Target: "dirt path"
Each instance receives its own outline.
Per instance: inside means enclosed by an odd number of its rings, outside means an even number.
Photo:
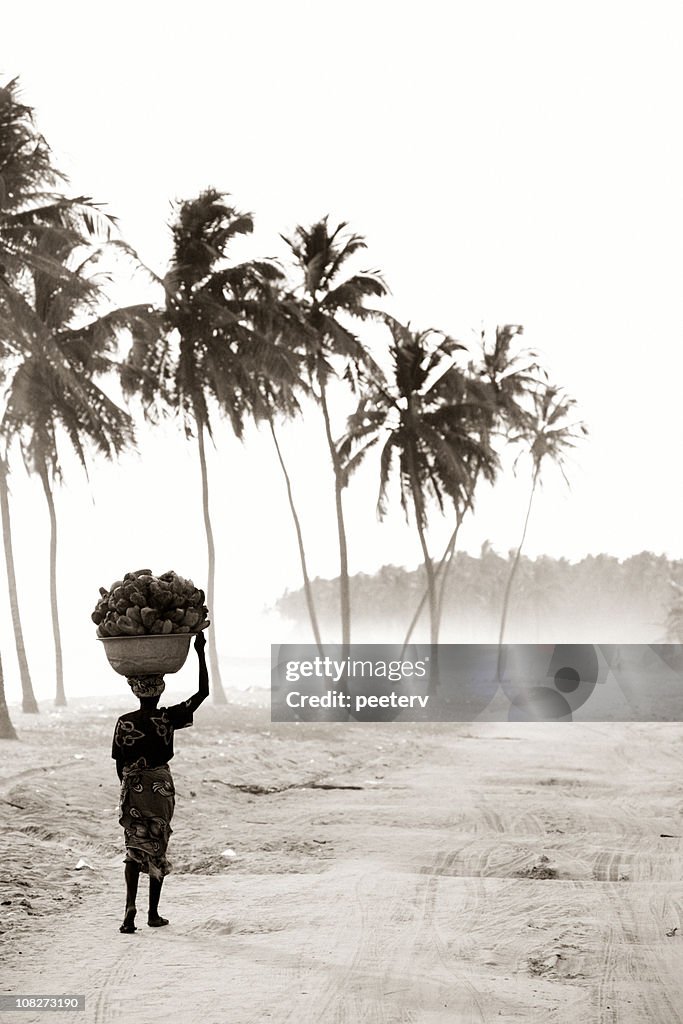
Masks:
[[[107,1024],[122,1021],[254,1024],[440,1024],[444,1022],[683,1022],[683,860],[680,839],[660,837],[660,833],[681,834],[683,739],[677,726],[664,725],[493,725],[438,727],[350,727],[349,745],[372,751],[375,759],[335,766],[333,781],[360,789],[294,788],[254,797],[205,779],[214,788],[212,820],[217,828],[232,816],[243,823],[234,835],[252,837],[254,854],[212,874],[175,874],[167,880],[162,909],[172,921],[168,929],[148,929],[139,910],[139,929],[133,937],[118,934],[122,892],[120,853],[106,858],[91,889],[69,914],[54,914],[13,944],[4,991],[86,994],[86,1010],[77,1020]],[[173,843],[202,811],[186,806]],[[8,1021],[46,1021],[46,1014],[6,1013]],[[331,726],[337,738],[347,727]]]

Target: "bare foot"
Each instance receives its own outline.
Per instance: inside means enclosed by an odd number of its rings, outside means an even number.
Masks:
[[[153,927],[161,927],[169,924],[169,920],[162,917],[157,914],[152,916],[151,913],[148,917],[148,926]]]
[[[132,933],[136,931],[136,928],[134,922],[136,914],[136,908],[132,908],[127,910],[126,911],[123,923],[119,929],[121,933]]]

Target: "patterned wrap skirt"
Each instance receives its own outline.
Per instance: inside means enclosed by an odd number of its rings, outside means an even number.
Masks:
[[[172,830],[170,825],[175,805],[175,791],[172,777],[168,764],[153,768],[146,768],[146,761],[142,758],[123,768],[119,808],[119,823],[124,829],[126,852],[124,861],[137,863],[141,871],[156,879],[163,879],[172,869],[166,855],[168,843]]]

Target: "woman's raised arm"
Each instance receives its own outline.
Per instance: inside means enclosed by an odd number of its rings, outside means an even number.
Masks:
[[[206,643],[204,633],[200,632],[195,635],[194,645],[197,655],[199,663],[199,675],[198,688],[197,692],[190,697],[188,703],[192,710],[194,712],[209,694],[209,682],[204,650]]]

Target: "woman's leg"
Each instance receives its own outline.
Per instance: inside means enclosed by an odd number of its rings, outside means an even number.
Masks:
[[[148,925],[154,927],[158,927],[169,924],[168,920],[160,916],[158,912],[158,906],[163,882],[163,878],[155,878],[150,875],[149,890],[149,902]]]
[[[136,899],[138,886],[139,872],[139,867],[137,863],[128,860],[125,864],[126,898],[126,906],[124,920],[120,930],[123,933],[131,933],[135,931]]]

